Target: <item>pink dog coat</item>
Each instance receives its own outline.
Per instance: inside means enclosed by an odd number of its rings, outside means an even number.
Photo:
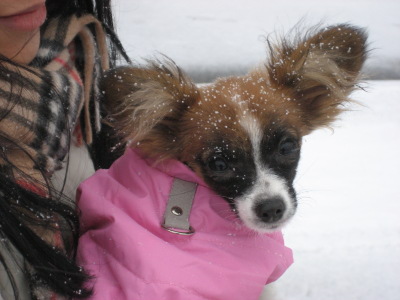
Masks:
[[[94,292],[92,299],[137,299],[154,300],[163,299],[180,300],[213,299],[245,300],[258,299],[265,284],[273,281],[280,277],[293,261],[291,249],[285,247],[281,232],[266,234],[258,234],[246,228],[232,212],[227,202],[215,193],[192,171],[179,161],[170,160],[154,166],[153,160],[143,159],[136,150],[128,149],[124,155],[112,165],[109,170],[100,170],[80,185],[78,196],[78,204],[82,212],[81,219],[82,232],[78,249],[78,262],[95,278],[93,282]],[[178,178],[198,184],[190,215],[190,225],[196,230],[193,235],[178,235],[165,230],[161,225],[174,178]]]

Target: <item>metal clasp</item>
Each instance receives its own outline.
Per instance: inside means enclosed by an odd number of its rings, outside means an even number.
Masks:
[[[191,235],[195,233],[195,230],[190,226],[189,219],[190,213],[197,188],[197,184],[176,178],[174,179],[166,208],[164,214],[164,221],[161,225],[164,229],[170,232],[175,234],[186,235]]]

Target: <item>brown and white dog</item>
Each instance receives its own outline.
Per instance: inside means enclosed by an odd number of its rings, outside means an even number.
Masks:
[[[150,61],[146,67],[121,67],[106,74],[102,87],[105,93],[105,102],[110,113],[112,123],[123,138],[133,147],[140,148],[141,152],[160,161],[169,158],[184,162],[206,182],[217,193],[227,200],[240,218],[248,227],[258,232],[267,232],[281,228],[296,212],[297,203],[293,182],[300,156],[302,138],[317,128],[329,126],[343,109],[343,104],[350,101],[348,97],[358,83],[360,71],[366,58],[366,34],[362,29],[343,24],[309,32],[290,41],[283,39],[275,45],[269,45],[269,59],[267,63],[244,76],[222,78],[211,84],[198,87],[171,61]]]

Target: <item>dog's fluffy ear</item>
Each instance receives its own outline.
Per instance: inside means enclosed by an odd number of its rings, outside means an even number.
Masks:
[[[171,156],[177,144],[176,137],[179,126],[178,122],[182,115],[196,100],[198,96],[197,88],[173,62],[169,61],[149,61],[145,67],[135,67],[131,66],[118,68],[106,73],[101,83],[101,89],[104,95],[104,103],[109,116],[110,123],[124,140],[134,146],[139,145],[146,152],[146,147],[151,148],[150,155],[167,154]]]
[[[354,89],[359,79],[360,71],[366,58],[366,35],[365,30],[345,24],[317,30],[312,30],[304,37],[298,37],[293,43],[284,39],[277,45],[270,45],[270,59],[267,68],[271,82],[278,89],[283,87],[293,95],[293,99],[303,112],[308,132],[322,126],[328,126],[342,110],[342,104],[349,101],[348,96]]]

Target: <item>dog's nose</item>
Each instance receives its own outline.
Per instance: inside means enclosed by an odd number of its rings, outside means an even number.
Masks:
[[[276,198],[267,199],[260,203],[261,204],[256,205],[255,210],[256,214],[263,222],[268,223],[272,223],[277,221],[281,219],[285,211],[285,205],[283,201],[280,197],[274,197]]]

